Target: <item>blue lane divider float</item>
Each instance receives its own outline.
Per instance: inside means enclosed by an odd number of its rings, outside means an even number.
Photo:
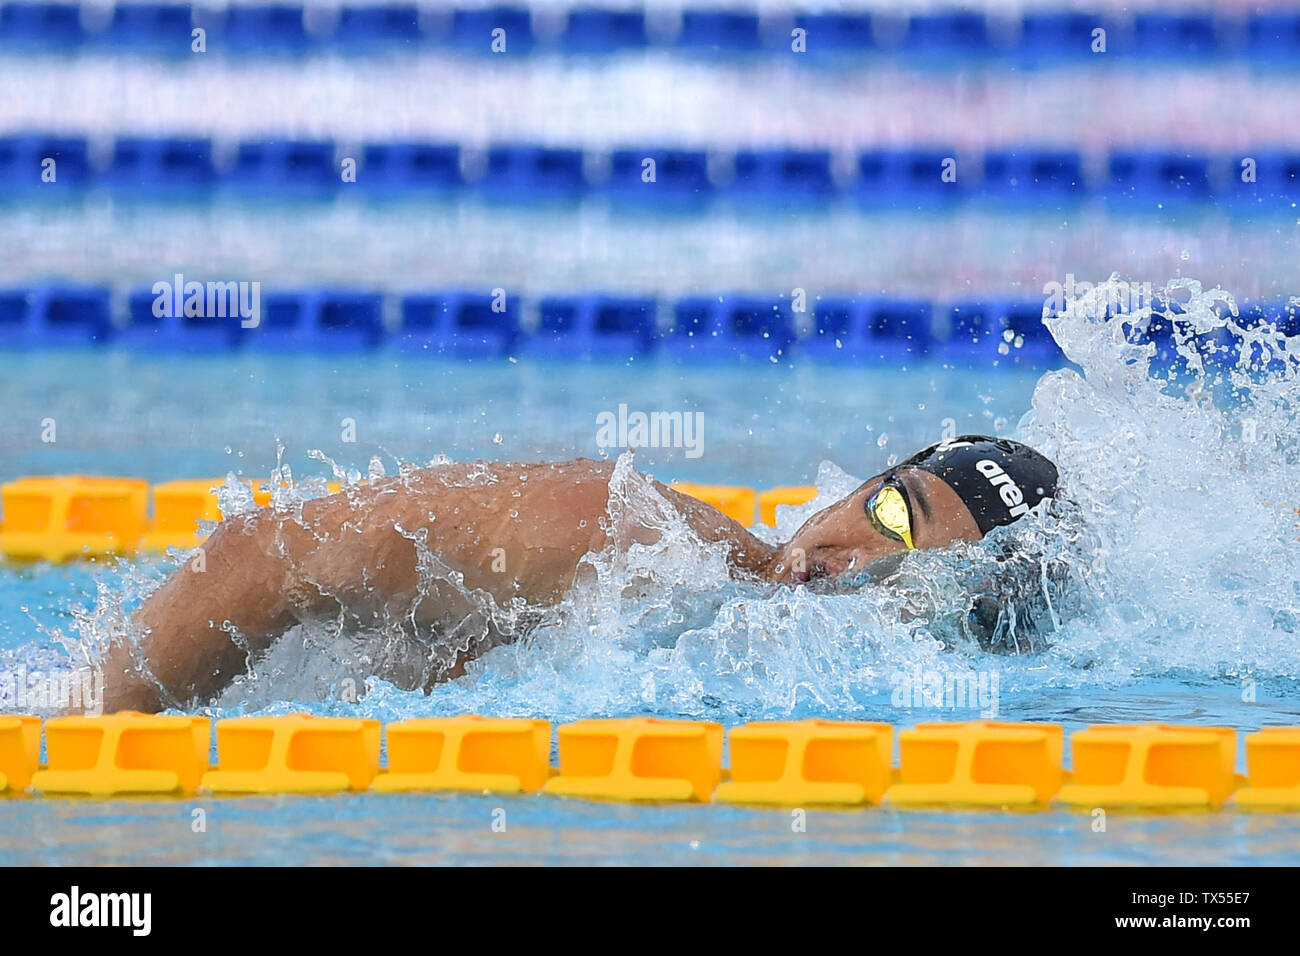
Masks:
[[[1216,54],[1228,38],[1213,14],[1154,11],[1139,11],[1134,16],[1134,47],[1145,55],[1152,56],[1184,55],[1203,56]]]
[[[196,24],[208,30],[209,49],[224,49],[234,53],[275,53],[290,54],[306,52],[313,42],[307,30],[304,10],[300,5],[273,3],[234,3],[222,9],[200,7],[196,13]]]
[[[1111,197],[1122,199],[1200,201],[1211,199],[1214,194],[1210,179],[1210,158],[1206,155],[1188,152],[1116,150],[1111,153],[1109,159],[1109,188]]]
[[[799,342],[799,350],[819,360],[864,363],[908,364],[923,360],[934,346],[933,318],[934,306],[930,301],[863,297],[831,297],[818,300],[813,309],[814,328],[811,335]]]
[[[769,198],[829,198],[837,189],[832,173],[832,154],[825,150],[741,150],[734,155],[732,189]]]
[[[59,195],[62,188],[100,187],[165,193],[213,188],[274,198],[327,199],[344,192],[433,192],[466,189],[499,201],[574,200],[596,191],[614,200],[681,209],[719,198],[768,204],[781,200],[846,200],[872,208],[943,206],[970,200],[1066,204],[1096,197],[1152,211],[1168,200],[1189,203],[1229,200],[1269,205],[1288,215],[1300,197],[1300,148],[1243,149],[1238,156],[1190,151],[1117,148],[1109,153],[1102,176],[1088,179],[1083,153],[1054,146],[1027,145],[992,149],[979,156],[939,146],[863,150],[839,163],[829,150],[801,148],[744,148],[713,163],[706,151],[653,145],[615,147],[606,153],[529,143],[490,144],[480,163],[465,163],[466,152],[454,143],[407,141],[365,143],[347,147],[329,140],[261,139],[241,141],[220,157],[211,140],[182,137],[120,137],[96,159],[87,139],[37,131],[0,135],[0,186],[9,198]],[[58,171],[53,183],[45,173],[51,159]]]
[[[563,49],[571,53],[608,53],[645,48],[650,42],[644,12],[640,10],[604,9],[593,7],[576,7],[569,11],[562,39]]]
[[[676,357],[688,360],[712,361],[740,357],[767,361],[780,359],[789,351],[796,338],[789,300],[782,298],[765,298],[741,295],[692,297],[677,301],[673,309],[674,321],[666,348]]]
[[[90,164],[89,145],[86,139],[53,134],[31,133],[0,137],[0,185],[7,189],[24,190],[53,187],[57,185],[76,187],[87,185],[92,181],[93,171]],[[55,176],[53,182],[49,181],[50,172]]]
[[[236,162],[221,179],[223,184],[258,191],[328,192],[342,185],[341,167],[336,164],[336,146],[332,141],[267,140],[240,142]]]
[[[240,343],[241,325],[233,316],[185,316],[183,304],[181,309],[158,307],[159,295],[151,289],[137,289],[128,295],[126,324],[113,330],[113,341],[115,345],[144,350],[192,352],[221,352],[236,348]]]
[[[1045,148],[1041,149],[994,150],[984,154],[982,187],[985,195],[1005,199],[1024,199],[1037,203],[1049,197],[1062,200],[1077,199],[1085,193],[1082,156],[1076,151]]]
[[[1106,25],[1097,14],[1077,11],[1042,11],[1026,13],[1021,23],[1020,39],[1022,52],[1037,66],[1058,62],[1073,63],[1092,54],[1093,31]]]
[[[440,40],[466,50],[486,53],[491,51],[495,31],[504,31],[505,54],[529,53],[535,45],[531,12],[525,7],[501,5],[482,7],[456,8],[452,12],[449,28],[445,34],[429,36],[431,40]]]
[[[585,295],[573,297],[549,296],[538,302],[538,321],[535,331],[524,341],[524,351],[529,354],[555,358],[632,358],[650,353],[654,347],[657,327],[657,302],[652,298],[636,298],[601,295]]]
[[[190,3],[121,3],[115,5],[105,36],[106,42],[119,49],[171,53],[178,56],[190,53],[194,23],[194,10]]]
[[[795,14],[793,21],[795,27],[805,31],[805,36],[811,38],[813,52],[823,50],[835,53],[860,53],[873,50],[877,47],[873,28],[874,20],[870,13],[852,12],[809,12]]]
[[[608,54],[658,45],[690,55],[792,54],[792,28],[804,30],[803,59],[863,54],[931,58],[1013,57],[1043,65],[1090,56],[1095,29],[1107,30],[1107,54],[1161,60],[1241,59],[1254,65],[1295,66],[1300,52],[1300,12],[1276,8],[1217,13],[1171,9],[1141,11],[1129,17],[1088,10],[1025,12],[1009,30],[1007,20],[974,9],[925,10],[908,16],[859,12],[824,12],[794,3],[786,10],[757,12],[721,4],[687,8],[672,27],[650,31],[644,10],[577,2],[564,12],[561,30],[537,32],[531,10],[525,3],[446,7],[420,2],[344,3],[336,11],[294,3],[168,3],[128,0],[113,5],[110,17],[82,15],[87,3],[17,1],[0,4],[0,46],[65,50],[88,46],[177,54],[189,52],[191,28],[205,29],[208,53],[296,55],[318,51],[359,52],[443,47],[490,54],[495,30],[505,30],[506,56],[550,48],[574,54]]]
[[[760,50],[762,43],[759,15],[753,12],[727,9],[688,8],[682,11],[680,32],[677,41],[679,46],[686,49],[738,52],[748,52]]]
[[[953,10],[947,11],[919,13],[911,17],[900,48],[913,55],[936,54],[946,56],[957,54],[986,54],[993,51],[989,21],[983,13],[973,10]]]
[[[917,204],[954,202],[968,195],[967,179],[963,176],[944,181],[944,164],[955,159],[956,150],[930,147],[909,149],[880,149],[864,151],[857,157],[857,176],[853,186],[857,199],[871,205]]]
[[[715,189],[709,174],[708,156],[705,151],[647,147],[615,149],[610,153],[607,179],[601,185],[601,189],[612,199],[628,202],[654,203],[657,207],[665,202],[675,205],[696,204],[712,197]],[[653,172],[653,180],[648,179]]]
[[[588,185],[584,172],[584,153],[579,149],[549,147],[531,144],[501,144],[488,148],[486,170],[477,185],[488,193],[506,197],[533,197],[574,195],[585,190]]]
[[[8,348],[53,347],[100,345],[111,339],[111,291],[103,287],[56,284],[46,284],[38,287],[0,290],[0,345]]]
[[[0,43],[20,45],[47,46],[57,49],[77,46],[85,40],[85,34],[81,19],[81,6],[71,3],[15,2],[0,5]]]
[[[272,291],[263,295],[258,326],[247,330],[247,347],[257,350],[276,352],[319,351],[338,352],[361,351],[377,347],[385,337],[382,294],[356,290],[319,289],[281,292]]]
[[[994,360],[1000,365],[1035,367],[1062,363],[1064,357],[1042,322],[1043,300],[974,300],[953,303],[946,309],[949,322],[947,333],[938,343],[935,352],[937,356],[954,364],[983,368]]]
[[[877,296],[825,296],[808,301],[808,315],[794,312],[790,298],[739,293],[687,296],[670,302],[647,296],[587,293],[529,298],[493,290],[430,290],[395,294],[336,286],[261,291],[254,326],[231,299],[219,315],[206,304],[203,316],[161,306],[154,285],[136,288],[119,297],[108,287],[51,283],[0,290],[0,349],[104,345],[160,352],[361,352],[384,347],[408,353],[468,360],[527,356],[551,360],[633,361],[658,356],[685,363],[782,362],[794,357],[820,362],[908,365],[930,360],[961,367],[1015,369],[1059,366],[1065,359],[1043,322],[1043,300],[994,297],[947,302]],[[1181,368],[1174,344],[1188,340],[1210,365],[1235,362],[1243,340],[1229,330],[1199,336],[1175,303],[1157,302],[1142,325],[1124,319],[1131,341],[1156,345],[1155,368]],[[1244,329],[1271,323],[1279,332],[1267,355],[1259,344],[1252,344],[1251,360],[1271,370],[1300,358],[1284,337],[1300,335],[1300,305],[1280,299],[1241,302],[1238,325]],[[213,301],[208,282],[204,302]]]
[[[191,190],[208,188],[216,182],[212,143],[207,139],[125,138],[115,141],[111,164],[103,175],[105,181],[114,186],[139,190]]]
[[[362,152],[361,174],[356,182],[364,189],[401,191],[408,190],[446,190],[464,185],[461,167],[461,150],[455,145],[410,142],[406,143],[375,143],[364,145]]]
[[[419,8],[414,4],[393,4],[368,6],[344,6],[340,9],[335,39],[338,44],[346,49],[358,51],[395,46],[410,46],[420,42],[422,38]]]
[[[401,299],[401,324],[393,339],[401,349],[425,354],[444,355],[463,359],[504,357],[514,353],[520,337],[519,305],[515,297],[496,298],[488,293],[448,292],[408,294]]]

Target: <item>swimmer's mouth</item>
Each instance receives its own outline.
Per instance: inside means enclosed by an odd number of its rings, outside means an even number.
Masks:
[[[806,569],[793,575],[795,581],[802,584],[811,584],[816,582],[833,587],[842,585],[853,589],[868,581],[881,583],[897,572],[906,553],[901,551],[880,557],[861,565],[856,557],[845,566],[824,559],[811,562]]]
[[[827,578],[838,577],[843,570],[825,561],[817,561],[810,564],[802,571],[796,572],[794,576],[798,582],[806,584],[815,580]]]

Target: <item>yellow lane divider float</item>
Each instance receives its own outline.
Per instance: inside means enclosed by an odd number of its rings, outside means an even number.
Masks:
[[[392,723],[386,727],[388,766],[373,782],[372,789],[384,792],[425,790],[488,791],[507,793],[531,792],[541,789],[550,775],[551,723],[541,720],[486,718],[472,715],[449,718],[421,718]]]
[[[467,717],[402,720],[383,728],[377,720],[299,715],[223,719],[216,722],[217,765],[208,767],[212,728],[209,718],[126,713],[96,717],[60,717],[44,724],[48,766],[39,767],[40,720],[0,715],[0,795],[154,795],[449,791],[527,793],[616,801],[697,802],[796,807],[889,805],[900,807],[1219,809],[1227,804],[1248,809],[1300,809],[1300,728],[1269,728],[1246,736],[1248,776],[1233,773],[1237,733],[1230,728],[1149,724],[1090,727],[1072,734],[1073,772],[1064,768],[1065,736],[1060,725],[1010,722],[924,723],[897,733],[900,764],[892,766],[894,729],[888,724],[816,720],[750,723],[730,730],[730,768],[722,767],[724,729],[716,723],[637,718],[580,721],[558,727],[559,768],[550,767],[551,725],[543,720]],[[381,733],[387,730],[387,767],[380,767]]]
[[[28,787],[33,773],[38,769],[40,747],[41,723],[38,718],[22,716],[0,716],[0,794],[21,792]]]
[[[0,555],[19,561],[39,560],[60,562],[76,558],[165,551],[168,547],[191,548],[203,543],[199,521],[216,522],[221,518],[216,489],[225,483],[223,478],[178,480],[151,486],[141,479],[79,476],[22,477],[0,487]],[[813,486],[780,487],[759,493],[749,487],[674,483],[674,489],[705,501],[748,527],[757,518],[774,527],[776,505],[802,505],[817,495]],[[270,481],[249,479],[255,504],[264,508],[271,503],[273,487]],[[339,482],[327,483],[329,493],[341,491]]]
[[[1105,806],[1122,799],[1128,806],[1210,808],[1219,807],[1243,781],[1234,772],[1237,733],[1232,728],[1175,726],[1149,724],[1136,726],[1119,725],[1093,727],[1073,735],[1074,781],[1062,787],[1058,798],[1065,803],[1082,806]]]
[[[758,722],[730,730],[731,778],[716,789],[715,798],[723,803],[782,805],[860,805],[880,802],[890,784],[894,732],[890,724],[807,720],[798,722]]]
[[[234,718],[217,722],[217,744],[221,763],[202,777],[202,789],[215,793],[328,793],[368,789],[378,772],[381,726],[378,720],[347,718],[319,718],[306,715]]]
[[[13,559],[61,561],[86,553],[97,555],[127,554],[136,551],[146,524],[148,485],[144,480],[62,476],[45,478],[23,478],[0,487],[0,507],[5,521],[0,527],[0,552]]]
[[[47,721],[45,735],[49,764],[32,775],[31,788],[40,793],[108,797],[132,794],[178,794],[196,791],[207,768],[210,739],[210,720],[200,717],[178,716],[141,716],[127,713],[94,718],[64,717]]]
[[[723,727],[718,723],[674,721],[651,718],[633,718],[618,720],[583,720],[558,728],[560,773],[543,786],[544,792],[560,796],[629,801],[708,801],[721,778]]]

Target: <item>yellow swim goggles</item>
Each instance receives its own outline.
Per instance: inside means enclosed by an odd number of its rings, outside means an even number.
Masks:
[[[902,542],[910,550],[915,549],[912,536],[912,525],[910,504],[904,489],[896,478],[890,477],[883,482],[881,486],[866,502],[865,511],[876,530],[889,539]]]

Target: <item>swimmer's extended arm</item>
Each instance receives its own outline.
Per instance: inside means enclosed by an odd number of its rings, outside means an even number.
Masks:
[[[104,658],[105,709],[153,712],[213,695],[246,667],[247,655],[261,652],[294,620],[284,591],[287,563],[275,542],[278,524],[267,511],[225,520],[205,543],[201,563],[191,559],[168,578],[132,617],[132,630],[143,635],[136,646],[131,636],[121,635],[110,643]]]
[[[518,596],[538,606],[558,601],[571,584],[582,556],[607,545],[601,526],[608,504],[609,463],[579,461],[537,466],[500,466],[491,483],[471,482],[472,466],[450,466],[305,503],[300,514],[263,510],[225,520],[203,546],[201,561],[192,557],[148,597],[132,618],[132,635],[111,641],[104,658],[105,709],[153,711],[209,698],[224,688],[294,623],[324,615],[366,624],[406,617],[425,624],[465,614],[460,590],[438,586],[422,589],[416,536],[428,553],[460,575],[466,588],[487,592],[500,604]],[[712,507],[655,482],[656,488],[703,540],[729,543],[731,564],[747,573],[763,574],[776,551]],[[645,527],[633,537],[649,543],[655,534]]]
[[[696,534],[706,541],[713,542],[725,541],[730,545],[730,562],[735,567],[757,575],[766,574],[776,557],[777,549],[753,535],[743,525],[704,502],[676,491],[656,481],[656,487],[681,515]]]

